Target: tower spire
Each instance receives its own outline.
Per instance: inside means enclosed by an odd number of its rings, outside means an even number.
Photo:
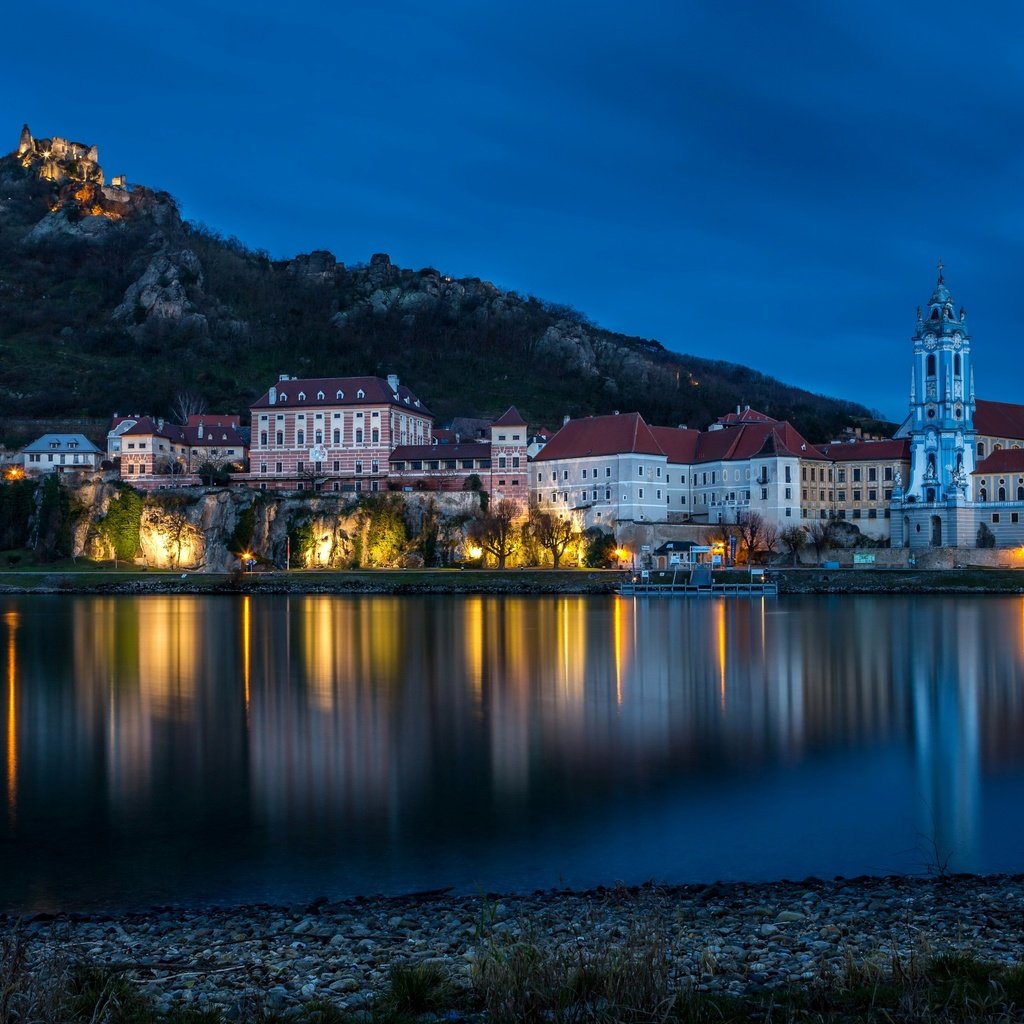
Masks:
[[[943,272],[944,268],[944,264],[940,257],[937,264],[938,276],[938,284],[943,284],[944,282]]]

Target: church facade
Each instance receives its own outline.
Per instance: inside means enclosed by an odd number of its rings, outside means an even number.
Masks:
[[[910,466],[907,480],[896,480],[891,502],[891,542],[893,547],[1011,547],[1024,542],[1024,407],[976,399],[971,339],[963,307],[957,308],[942,275],[941,263],[938,280],[925,309],[918,308],[918,323],[912,339],[912,353],[909,414],[895,437],[910,441]]]

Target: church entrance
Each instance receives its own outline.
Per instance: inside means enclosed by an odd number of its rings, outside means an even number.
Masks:
[[[931,516],[931,545],[935,547],[942,547],[942,533],[941,518],[938,516]]]

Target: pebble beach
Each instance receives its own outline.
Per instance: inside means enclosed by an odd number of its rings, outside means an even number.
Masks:
[[[784,986],[811,984],[816,978],[841,973],[852,962],[884,968],[898,959],[964,953],[1005,965],[1024,962],[1024,876],[953,876],[928,878],[901,877],[749,884],[718,883],[707,886],[602,888],[586,892],[552,891],[507,896],[440,893],[334,901],[320,899],[308,905],[168,908],[114,914],[3,916],[4,935],[18,934],[31,966],[62,960],[121,969],[162,1011],[181,1004],[221,1009],[229,1020],[254,995],[283,1015],[315,998],[351,1010],[372,1005],[395,965],[431,964],[442,968],[455,988],[470,988],[475,965],[495,947],[523,940],[548,950],[570,949],[583,954],[655,941],[670,959],[675,982],[692,990],[735,995]]]

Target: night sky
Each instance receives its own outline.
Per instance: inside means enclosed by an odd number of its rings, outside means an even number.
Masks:
[[[350,265],[381,251],[406,268],[429,266],[575,307],[605,328],[657,339],[672,350],[740,362],[812,390],[864,402],[894,420],[905,413],[915,307],[928,299],[940,257],[955,299],[969,310],[979,396],[1024,402],[1017,334],[1024,187],[1024,6],[1010,3],[621,3],[586,2],[323,4],[210,3],[73,5],[59,0],[42,8],[22,2],[5,7],[5,56],[0,71],[0,151],[14,150],[24,120],[38,137],[56,134],[98,145],[104,172],[172,192],[186,216],[279,258],[323,247]]]

